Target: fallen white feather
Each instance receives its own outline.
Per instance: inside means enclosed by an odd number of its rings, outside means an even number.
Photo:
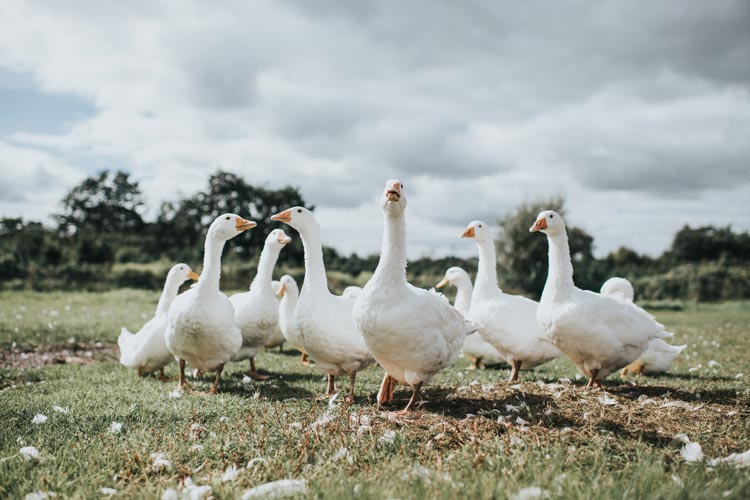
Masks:
[[[167,459],[165,454],[160,452],[155,453],[151,453],[150,457],[153,461],[152,465],[152,469],[156,471],[161,470],[172,470],[172,463]]]
[[[681,408],[685,409],[689,411],[694,411],[698,410],[701,406],[693,406],[683,401],[667,401],[660,406],[663,408],[672,407]]]
[[[712,368],[718,366],[719,364],[718,362],[714,360],[711,360],[706,364],[709,365],[707,366]]]
[[[332,459],[334,461],[338,461],[343,459],[347,461],[348,463],[353,464],[354,460],[348,448],[345,447],[341,447],[333,454]]]
[[[267,460],[265,458],[261,457],[257,457],[252,459],[248,462],[248,463],[246,467],[248,469],[252,469],[257,466],[259,465],[263,465],[267,464]]]
[[[52,407],[53,411],[63,414],[69,414],[69,410],[67,407],[53,406]]]
[[[106,496],[112,496],[116,494],[117,492],[117,490],[112,488],[104,487],[103,486],[100,490],[101,493]]]
[[[748,450],[743,453],[734,453],[726,457],[709,460],[708,464],[711,466],[715,466],[723,463],[733,465],[737,468],[741,468],[750,467],[750,450]]]
[[[305,480],[285,479],[282,480],[266,483],[244,491],[242,495],[242,500],[247,500],[263,498],[264,499],[271,499],[288,497],[300,495],[306,495],[307,490]]]
[[[527,487],[520,490],[509,496],[511,500],[539,500],[546,499],[550,497],[550,493],[548,491],[536,486]]]
[[[36,447],[32,446],[25,447],[19,448],[19,452],[24,459],[28,461],[36,461],[40,459],[40,455],[39,451]]]
[[[604,395],[597,398],[599,402],[603,405],[607,406],[611,406],[618,405],[619,403],[616,399],[612,397],[607,394]]]
[[[229,417],[225,416],[221,416],[219,419],[220,422],[225,423],[230,422],[231,419]]]
[[[110,433],[117,434],[121,433],[123,429],[123,424],[119,422],[115,422],[113,421],[110,426],[109,431]]]
[[[171,399],[179,399],[182,395],[182,390],[178,388],[168,393],[168,397]]]
[[[232,481],[236,479],[239,474],[239,470],[235,464],[230,464],[225,470],[221,478],[222,482]]]
[[[194,484],[189,476],[184,481],[180,491],[174,488],[167,489],[162,495],[161,500],[201,500],[208,497],[212,491],[212,487],[208,485],[199,486]]]
[[[693,442],[688,443],[684,444],[680,451],[680,454],[683,459],[688,462],[694,462],[701,461],[704,455],[700,444]]]
[[[518,425],[523,426],[528,425],[529,422],[525,420],[519,416],[519,417],[516,418],[515,423]]]
[[[28,493],[24,496],[24,500],[46,500],[57,496],[55,492],[41,491],[33,491],[35,492]]]
[[[328,412],[325,412],[313,423],[308,427],[311,429],[315,429],[319,427],[322,427],[326,425],[334,419],[334,415]]]
[[[509,404],[506,404],[505,407],[506,412],[513,412],[518,413],[521,407],[513,405]]]
[[[392,444],[394,441],[396,434],[396,432],[392,430],[386,430],[383,434],[379,439],[380,442],[383,442],[388,444]]]
[[[41,413],[37,413],[32,420],[32,423],[38,425],[44,424],[48,420],[47,416]]]
[[[244,385],[248,385],[252,384],[252,378],[246,375],[242,378],[241,383]]]

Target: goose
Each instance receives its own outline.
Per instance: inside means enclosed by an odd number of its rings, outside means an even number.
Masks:
[[[221,268],[221,255],[226,242],[245,231],[256,226],[255,222],[247,220],[235,214],[225,213],[214,219],[207,232],[205,243],[202,275],[196,285],[176,298],[169,310],[167,327],[165,337],[168,349],[179,362],[180,373],[178,387],[190,388],[185,379],[185,365],[188,364],[200,370],[216,370],[215,382],[209,392],[215,394],[218,390],[218,383],[225,363],[229,361],[242,346],[242,335],[234,320],[234,308],[231,302],[219,289]]]
[[[636,360],[647,348],[651,340],[670,336],[664,326],[656,321],[653,317],[633,303],[621,301],[593,292],[579,289],[574,284],[573,271],[565,223],[560,215],[554,211],[548,210],[540,213],[529,231],[546,233],[549,249],[549,268],[537,315],[539,325],[549,336],[550,340],[576,364],[583,374],[589,377],[588,387],[601,387],[601,381],[611,373]]]
[[[299,295],[299,290],[296,281],[289,275],[281,276],[279,289],[276,293],[281,299],[279,305],[279,327],[285,339],[296,349],[301,352],[301,362],[306,365],[310,363],[307,360],[307,356],[302,345],[302,339],[296,326],[293,319],[294,311],[298,301]]]
[[[392,402],[396,382],[411,386],[412,394],[407,406],[398,413],[405,414],[413,409],[422,386],[427,383],[440,371],[456,361],[466,336],[475,332],[478,326],[468,321],[439,294],[411,286],[406,279],[406,228],[404,214],[407,202],[403,186],[399,180],[389,180],[386,184],[381,200],[385,223],[380,259],[374,274],[357,298],[353,310],[353,316],[367,344],[376,360],[386,372],[377,397],[378,405]]]
[[[303,243],[305,264],[305,277],[296,308],[293,315],[293,320],[301,335],[303,349],[316,364],[328,374],[327,396],[336,395],[335,377],[348,373],[350,380],[350,388],[347,400],[353,402],[356,373],[373,364],[374,360],[352,318],[353,301],[332,294],[329,289],[323,259],[320,226],[311,211],[303,207],[296,206],[271,216],[272,220],[286,223],[299,232]]]
[[[256,275],[250,286],[249,291],[232,295],[230,301],[234,308],[235,322],[242,332],[243,344],[239,351],[233,356],[232,361],[236,362],[249,359],[250,369],[247,375],[256,380],[267,380],[269,376],[260,374],[256,371],[255,357],[261,349],[268,341],[278,327],[278,301],[273,291],[272,284],[272,278],[273,270],[282,249],[293,240],[281,229],[273,229],[266,238],[259,259]]]
[[[490,228],[484,221],[472,221],[460,237],[475,240],[479,254],[478,269],[468,314],[468,318],[485,326],[479,330],[479,335],[496,349],[511,367],[509,382],[517,381],[520,369],[530,369],[558,357],[561,353],[549,340],[536,321],[538,303],[525,297],[504,293],[498,285],[496,266],[496,256],[494,242]]]
[[[447,269],[443,278],[435,287],[437,290],[449,285],[456,287],[456,297],[453,305],[458,311],[466,317],[470,306],[473,287],[469,274],[461,267],[455,266]],[[473,368],[477,369],[484,365],[488,365],[505,364],[505,360],[499,352],[479,335],[470,335],[466,337],[462,350],[465,356],[473,361]]]
[[[279,352],[283,352],[283,344],[287,341],[283,334],[277,321],[277,323],[273,332],[267,341],[264,345],[265,350],[269,350],[279,346]],[[280,280],[273,280],[271,283],[273,293],[277,300],[279,305],[281,300],[281,295],[278,293],[281,286]]]
[[[118,344],[120,351],[120,363],[127,367],[137,369],[139,376],[159,370],[161,374],[160,379],[164,380],[164,367],[175,360],[167,347],[164,335],[168,321],[168,309],[177,295],[180,287],[188,279],[198,281],[198,275],[186,264],[180,263],[173,266],[169,271],[166,278],[163,290],[157,305],[154,316],[135,334],[129,332],[127,328],[123,327],[118,338]]]
[[[650,341],[647,349],[639,358],[622,369],[621,375],[624,377],[631,373],[638,375],[645,373],[649,374],[662,373],[668,371],[674,360],[688,345],[675,346],[670,344],[661,339],[655,339]],[[618,277],[612,277],[603,284],[600,291],[601,295],[611,297],[624,302],[628,302],[632,303],[634,298],[634,290],[630,281],[626,279]]]
[[[345,288],[342,293],[342,297],[354,301],[362,291],[361,287],[352,285]]]

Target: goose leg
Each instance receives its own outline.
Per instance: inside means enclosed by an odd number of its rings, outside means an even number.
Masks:
[[[143,367],[139,367],[137,371],[139,377],[143,377],[144,376],[143,371]]]
[[[185,388],[190,388],[190,386],[186,380],[185,375],[185,365],[186,363],[184,359],[179,359],[179,370],[178,389]]]
[[[308,360],[308,356],[306,352],[302,352],[300,362],[304,365],[309,366],[310,364],[310,362]]]
[[[334,375],[328,374],[327,393],[329,397],[335,395],[336,393],[334,381],[335,379]]]
[[[165,374],[165,372],[163,366],[160,370],[159,380],[161,381],[165,381],[167,380]]]
[[[413,386],[413,392],[411,397],[406,407],[402,410],[395,413],[401,415],[407,414],[413,410],[414,405],[415,405],[420,391],[422,386],[422,382]]]
[[[249,361],[250,361],[250,370],[248,374],[252,379],[261,381],[266,380],[267,380],[271,377],[267,375],[262,375],[257,372],[255,364],[255,360],[253,356]]]
[[[349,394],[346,400],[347,402],[352,403],[356,400],[354,395],[355,391],[355,386],[356,372],[353,372],[349,374],[350,380],[350,385]]]
[[[219,365],[216,369],[216,374],[214,383],[211,388],[208,392],[211,394],[217,394],[218,392],[218,388],[220,377],[224,367],[223,363],[222,365]]]
[[[598,387],[601,385],[600,384],[597,380],[598,375],[599,371],[598,369],[593,369],[591,370],[590,371],[590,377],[586,387]]]
[[[511,383],[516,382],[518,378],[518,374],[522,363],[521,361],[514,360],[512,364],[511,374],[510,375],[509,382]]]
[[[475,358],[474,365],[474,369],[481,369],[482,364],[482,358]]]
[[[386,373],[382,382],[379,390],[377,396],[377,400],[378,406],[382,406],[383,404],[392,402],[395,389],[396,381],[390,374]]]
[[[279,348],[279,353],[283,353],[283,343],[278,346]]]

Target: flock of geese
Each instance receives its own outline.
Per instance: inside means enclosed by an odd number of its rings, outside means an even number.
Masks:
[[[633,285],[621,278],[611,278],[598,294],[575,287],[565,223],[559,214],[550,210],[541,212],[529,230],[546,234],[549,246],[549,273],[540,302],[503,292],[498,285],[493,237],[489,225],[480,221],[471,222],[461,236],[475,241],[480,259],[474,285],[465,270],[452,266],[436,288],[452,285],[457,291],[453,306],[441,293],[412,286],[406,279],[406,197],[402,183],[389,179],[380,198],[385,227],[379,264],[365,288],[350,287],[341,296],[330,293],[323,260],[321,229],[313,213],[303,207],[293,207],[270,217],[297,230],[304,244],[305,276],[301,290],[289,275],[272,282],[273,269],[280,253],[292,239],[281,229],[274,229],[265,240],[256,274],[248,291],[228,297],[220,291],[221,253],[226,242],[257,224],[232,213],[216,217],[207,232],[202,272],[199,278],[186,264],[177,264],[170,270],[153,319],[134,335],[123,328],[118,340],[122,364],[144,374],[161,370],[174,359],[179,363],[179,388],[190,388],[185,375],[186,364],[200,372],[215,371],[215,381],[209,392],[216,393],[225,363],[249,360],[249,376],[258,379],[266,378],[257,372],[254,359],[260,350],[288,342],[327,374],[327,396],[336,394],[335,377],[349,375],[348,401],[354,401],[356,373],[376,363],[386,372],[376,398],[379,405],[392,402],[397,382],[412,387],[412,396],[402,412],[412,411],[422,386],[457,359],[462,352],[478,366],[507,362],[511,369],[510,382],[516,382],[520,370],[531,369],[564,354],[589,378],[588,385],[597,387],[611,373],[622,368],[623,374],[666,371],[684,346],[672,346],[662,339],[672,336],[655,318],[633,303]],[[179,296],[178,288],[189,278],[198,282]]]

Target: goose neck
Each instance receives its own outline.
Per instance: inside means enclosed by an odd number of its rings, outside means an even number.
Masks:
[[[209,234],[206,239],[205,244],[203,266],[200,278],[196,287],[198,291],[205,290],[209,290],[218,291],[219,289],[221,270],[221,258],[225,242]]]
[[[473,288],[471,281],[467,278],[466,278],[456,282],[456,297],[454,303],[455,308],[460,311],[467,311],[469,310]]]
[[[573,268],[571,259],[567,232],[563,230],[561,233],[548,235],[549,245],[549,264],[548,275],[543,294],[554,300],[566,297],[574,287],[573,272]]]
[[[273,274],[273,270],[280,254],[280,247],[266,244],[261,252],[258,264],[256,275],[251,284],[250,289],[253,290],[263,290],[272,293],[272,287],[271,283]]]
[[[496,254],[493,240],[485,240],[477,242],[479,258],[477,275],[475,285],[474,294],[485,295],[500,291],[497,278],[496,265]]]
[[[305,275],[302,288],[309,290],[324,290],[328,291],[328,287],[324,264],[320,231],[318,226],[302,229],[299,233],[303,243],[304,251]]]
[[[404,216],[401,214],[397,216],[385,215],[384,234],[382,244],[380,259],[376,270],[372,279],[379,281],[386,281],[391,284],[398,283],[406,284],[406,229]]]
[[[180,285],[177,281],[170,276],[168,276],[158,302],[156,310],[156,315],[164,314],[167,313],[171,304],[176,297],[178,293]]]

